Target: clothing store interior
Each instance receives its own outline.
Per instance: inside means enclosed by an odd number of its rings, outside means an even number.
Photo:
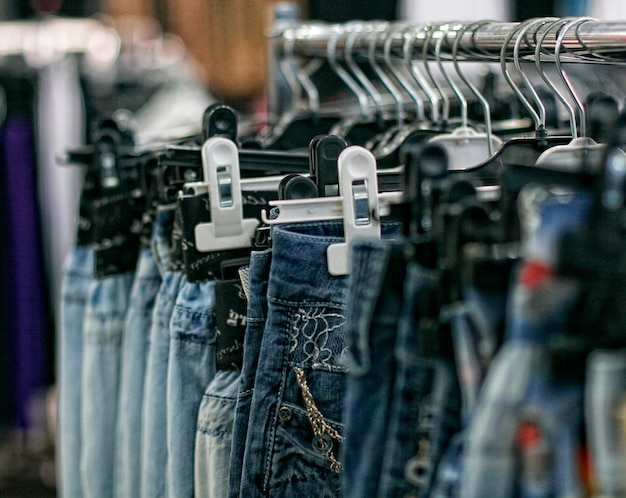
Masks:
[[[626,5],[622,0],[1,0],[0,5],[0,337],[0,497],[5,498],[331,498],[624,498],[626,494]]]

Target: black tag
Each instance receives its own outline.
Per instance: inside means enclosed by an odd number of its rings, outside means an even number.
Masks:
[[[95,257],[95,274],[97,278],[135,270],[139,250],[140,234],[142,226],[141,219],[142,212],[140,207],[144,203],[139,199],[133,199],[122,194],[98,199],[93,203],[93,226]]]
[[[200,252],[196,250],[195,241],[195,226],[202,223],[210,223],[211,217],[208,192],[197,195],[191,194],[184,194],[178,198],[178,206],[180,211],[182,224],[182,251],[185,271],[188,281],[194,282],[217,278],[221,276],[221,265],[224,260],[244,258],[250,254],[252,247],[224,251],[208,252]],[[277,198],[277,192],[242,191],[244,217],[261,219],[261,209],[269,210],[268,201]]]
[[[245,332],[247,321],[247,302],[240,279],[234,279],[226,281],[217,281],[215,285],[216,303],[216,327],[217,331],[216,344],[216,350],[217,370],[241,369],[243,361],[243,348]]]
[[[171,242],[171,252],[170,269],[174,271],[184,271],[183,241],[182,228],[182,216],[179,206],[175,211],[173,224],[170,238]]]

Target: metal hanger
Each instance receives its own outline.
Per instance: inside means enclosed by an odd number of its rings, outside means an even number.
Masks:
[[[445,150],[449,159],[448,167],[452,170],[465,170],[479,165],[491,157],[493,150],[499,148],[503,142],[498,138],[487,132],[479,132],[468,126],[467,111],[467,101],[457,85],[449,76],[442,64],[441,55],[441,49],[444,39],[444,34],[451,30],[449,25],[443,25],[438,28],[442,31],[442,36],[438,39],[435,49],[435,59],[444,77],[461,103],[462,114],[460,126],[458,126],[448,133],[443,133],[431,138],[428,143],[441,145]]]

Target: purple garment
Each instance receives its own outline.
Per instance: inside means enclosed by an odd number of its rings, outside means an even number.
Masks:
[[[13,402],[19,426],[28,428],[29,422],[28,409],[33,397],[45,385],[47,370],[47,349],[50,337],[48,330],[46,288],[43,268],[36,180],[36,162],[34,154],[33,121],[28,114],[16,112],[8,116],[1,131],[5,195],[2,207],[6,213],[8,234],[5,244],[6,259],[4,268],[6,288],[5,312],[7,319],[4,330],[9,335],[10,365],[12,374],[11,387],[14,398]]]

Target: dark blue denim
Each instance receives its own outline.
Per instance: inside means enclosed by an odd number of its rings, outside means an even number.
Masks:
[[[394,349],[397,365],[385,452],[382,466],[378,496],[383,497],[410,496],[429,496],[438,463],[453,434],[460,429],[460,394],[454,365],[449,359],[432,352],[425,354],[424,343],[430,341],[422,335],[429,329],[439,332],[438,317],[426,312],[428,297],[435,284],[432,272],[424,269],[413,262],[408,267],[405,281],[403,311]]]
[[[129,309],[126,315],[122,343],[119,400],[118,406],[115,475],[115,497],[140,496],[142,412],[142,407],[148,338],[150,332],[155,301],[162,279],[151,248],[143,248],[140,253],[134,280],[131,288]]]
[[[271,250],[255,251],[251,253],[248,276],[248,289],[247,322],[244,343],[244,355],[238,390],[233,426],[232,445],[229,467],[228,494],[229,498],[239,498],[240,492],[242,470],[249,420],[250,410],[263,334],[267,315],[267,290],[271,260]]]
[[[355,243],[352,250],[352,266],[348,285],[345,364],[348,368],[343,419],[345,440],[340,458],[344,468],[342,479],[343,496],[356,498],[376,496],[384,453],[396,365],[394,353],[394,348],[401,309],[405,262],[403,252],[404,244],[382,241]]]
[[[341,223],[328,222],[291,225],[274,225],[271,232],[272,244],[272,258],[268,288],[268,314],[261,346],[251,406],[242,472],[240,496],[333,497],[341,495],[338,461],[345,379],[346,368],[343,364],[345,312],[347,293],[347,278],[332,276],[328,273],[326,250],[330,244],[343,242]],[[317,428],[312,428],[312,418]]]
[[[79,472],[82,446],[81,433],[82,377],[83,349],[83,325],[87,302],[88,287],[94,278],[94,250],[87,246],[78,246],[73,249],[66,259],[61,288],[62,295],[60,313],[59,349],[57,354],[58,374],[58,420],[57,463],[60,495],[67,498],[82,498],[83,494],[82,483]]]
[[[461,497],[505,496],[540,497],[583,495],[576,465],[577,440],[582,420],[582,386],[572,383],[556,382],[551,373],[548,340],[564,333],[568,317],[576,301],[578,290],[576,282],[556,276],[551,270],[556,259],[560,237],[566,229],[580,229],[590,206],[589,199],[584,195],[542,196],[542,200],[528,216],[530,220],[522,240],[524,259],[509,297],[505,341],[490,366],[468,427],[466,455],[463,463]],[[521,424],[530,422],[539,427],[551,463],[543,465],[541,473],[527,471],[533,464],[530,454],[521,456],[516,437]]]

